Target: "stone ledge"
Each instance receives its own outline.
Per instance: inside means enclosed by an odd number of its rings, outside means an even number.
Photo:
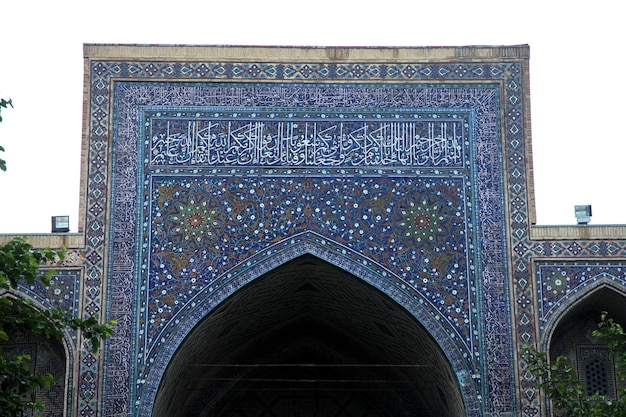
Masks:
[[[626,225],[587,225],[579,226],[575,225],[571,226],[535,226],[530,227],[530,236],[532,240],[571,240],[606,239],[626,239]]]
[[[185,45],[100,44],[83,44],[84,57],[91,59],[137,59],[204,60],[234,60],[242,62],[251,61],[280,61],[291,60],[312,62],[319,61],[393,61],[400,62],[462,60],[469,61],[474,60],[485,61],[494,60],[495,61],[529,59],[529,45],[441,47],[333,47],[313,46],[307,47],[285,46]]]
[[[26,238],[28,243],[39,249],[49,247],[53,249],[64,247],[70,249],[82,248],[85,247],[84,240],[84,235],[81,233],[64,233],[54,234],[48,233],[50,234],[0,234],[0,244],[5,244],[15,237],[21,237]]]

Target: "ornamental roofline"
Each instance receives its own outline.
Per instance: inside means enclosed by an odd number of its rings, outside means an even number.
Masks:
[[[385,47],[381,46],[365,47],[321,46],[248,46],[226,45],[181,45],[141,44],[83,44],[84,58],[97,60],[102,59],[114,60],[131,58],[135,60],[157,59],[180,60],[217,59],[221,60],[256,61],[262,60],[277,61],[286,60],[327,61],[377,61],[381,60],[416,61],[424,62],[446,60],[482,61],[525,60],[529,59],[529,46],[525,44],[505,46],[471,46]]]

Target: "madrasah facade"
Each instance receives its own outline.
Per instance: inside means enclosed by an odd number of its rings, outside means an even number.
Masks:
[[[53,372],[59,383],[43,396],[51,416],[161,417],[214,416],[513,416],[538,417],[551,415],[549,406],[521,358],[526,344],[569,357],[588,390],[616,396],[616,379],[607,348],[588,335],[603,310],[626,322],[626,226],[536,226],[533,183],[528,46],[389,48],[335,48],[200,46],[84,45],[84,124],[79,231],[28,236],[34,246],[67,247],[68,257],[56,270],[50,286],[23,287],[18,294],[43,309],[59,306],[80,316],[94,315],[117,322],[115,333],[97,353],[91,352],[80,334],[66,334],[62,343],[48,342],[23,334],[12,348],[33,351],[37,367]]]

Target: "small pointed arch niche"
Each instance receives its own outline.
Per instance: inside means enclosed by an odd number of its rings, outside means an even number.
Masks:
[[[594,336],[593,333],[601,319],[602,312],[606,312],[619,323],[626,323],[626,295],[611,286],[603,284],[592,290],[565,310],[554,326],[548,345],[548,350],[551,360],[555,360],[559,356],[567,356],[569,364],[576,370],[588,396],[597,393],[608,398],[616,398],[618,390],[623,386],[617,381],[614,361],[606,344]]]
[[[36,397],[44,406],[44,415],[52,417],[71,415],[70,409],[71,401],[67,395],[69,383],[68,362],[68,341],[64,333],[64,340],[58,340],[54,337],[48,338],[34,332],[23,324],[4,325],[4,330],[8,335],[9,341],[0,341],[0,348],[5,358],[17,355],[27,355],[31,358],[28,362],[29,368],[36,375],[51,374],[55,381],[50,387],[38,390]],[[41,309],[46,308],[27,297],[17,296],[13,294],[4,294],[15,300],[27,298],[32,302],[32,309]],[[31,411],[26,411],[26,415],[36,415]]]
[[[161,380],[152,410],[152,417],[293,416],[393,416],[456,417],[466,415],[462,392],[456,375],[437,342],[413,316],[383,293],[349,273],[308,253],[290,261],[256,279],[226,299],[195,326],[174,354]]]

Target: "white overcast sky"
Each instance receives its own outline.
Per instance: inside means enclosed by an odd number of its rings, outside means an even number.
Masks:
[[[214,45],[385,46],[530,45],[531,115],[538,224],[575,224],[574,204],[592,204],[593,210],[592,224],[626,224],[626,83],[624,79],[624,15],[621,2],[614,0],[560,2],[547,0],[489,1],[349,1],[345,0],[287,1],[160,1],[110,0],[92,1],[3,0],[0,6],[0,97],[12,98],[16,108],[3,111],[0,126],[0,146],[6,148],[1,157],[8,161],[8,172],[0,172],[0,233],[50,233],[50,216],[70,214],[72,231],[77,231],[79,200],[80,150],[82,137],[83,43],[201,44]]]

